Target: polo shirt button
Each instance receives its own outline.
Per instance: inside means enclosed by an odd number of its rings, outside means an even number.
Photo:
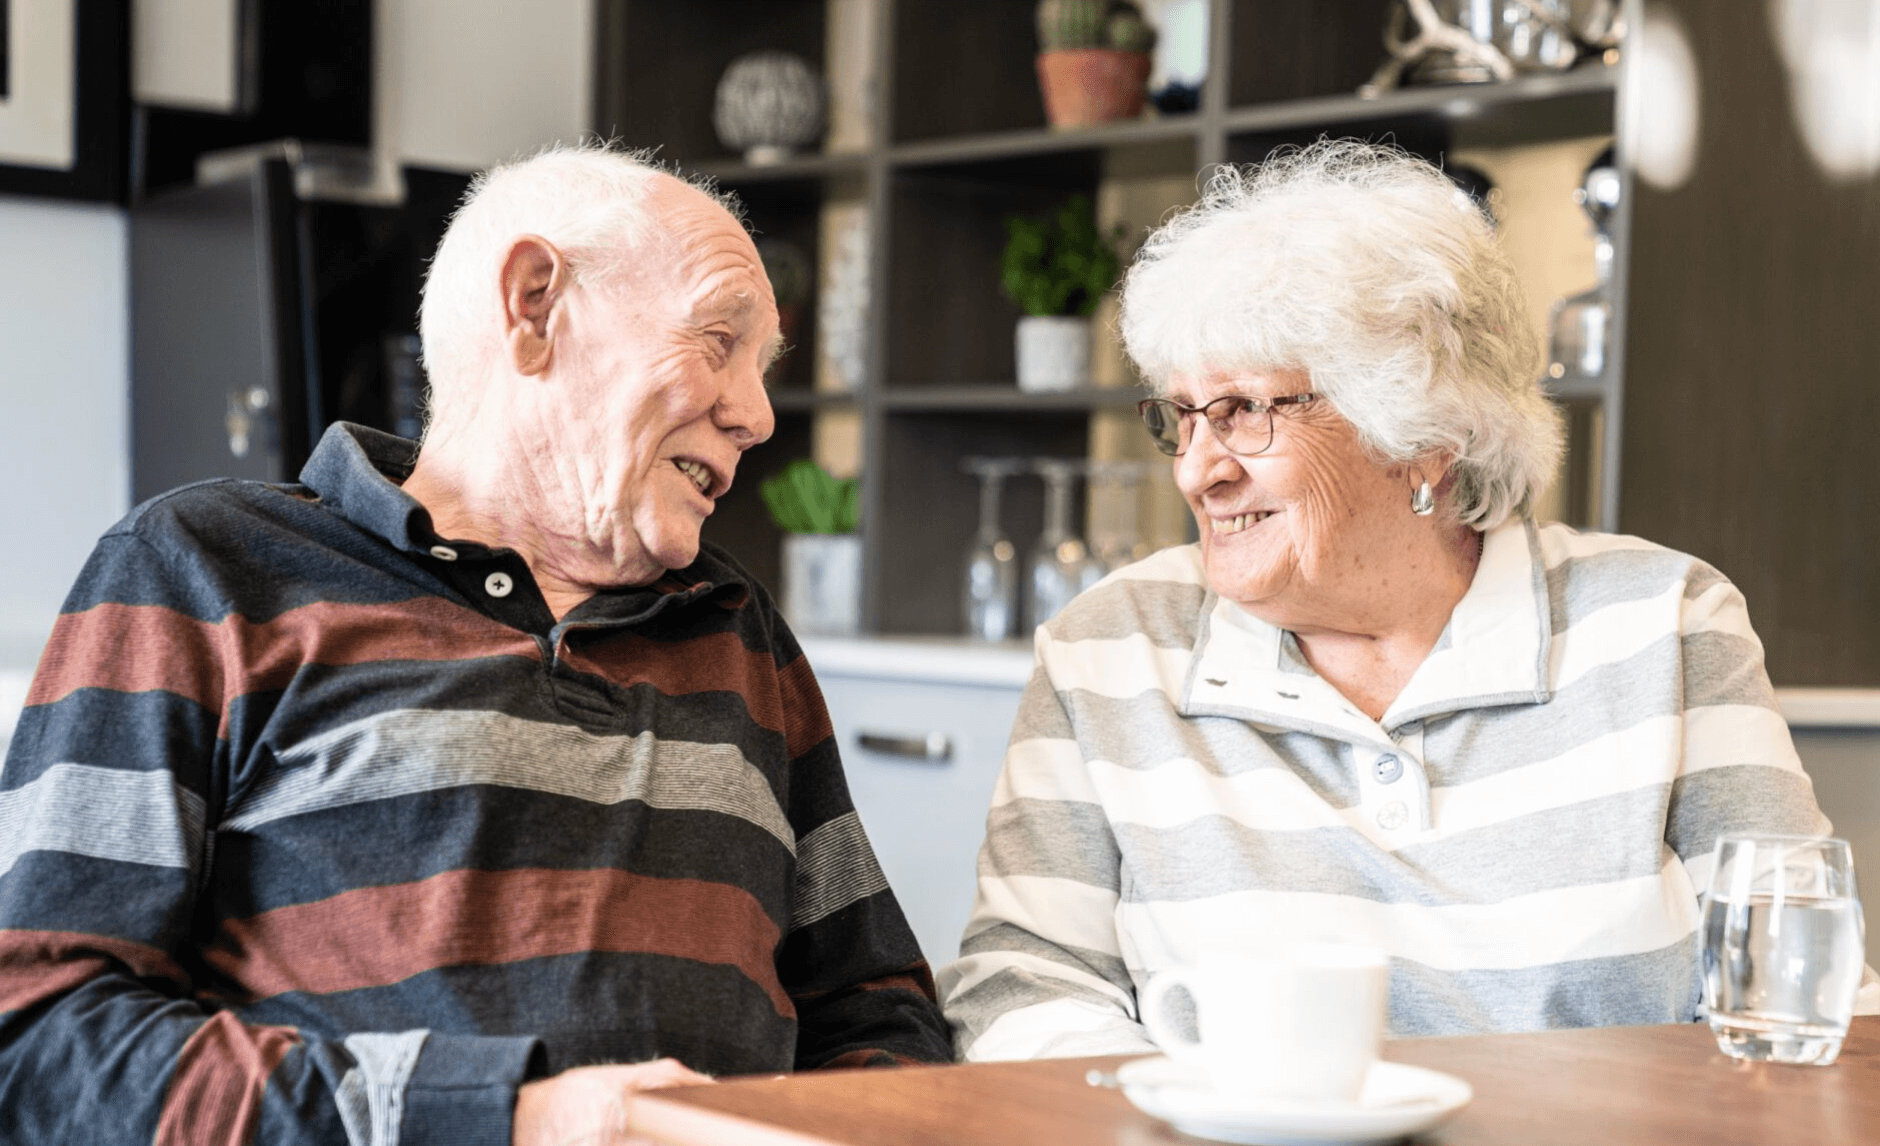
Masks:
[[[429,552],[433,557],[446,561],[455,561],[459,556],[456,550],[448,546],[440,544],[430,547]]]
[[[508,574],[501,572],[490,573],[485,582],[485,589],[491,596],[499,598],[505,597],[510,594],[514,586],[513,580]]]
[[[1407,819],[1407,810],[1403,802],[1393,801],[1384,805],[1379,811],[1376,817],[1376,821],[1379,827],[1386,831],[1393,831],[1402,827]]]
[[[1403,774],[1403,766],[1400,759],[1396,756],[1387,754],[1378,758],[1374,765],[1374,774],[1377,781],[1383,784],[1391,784]]]

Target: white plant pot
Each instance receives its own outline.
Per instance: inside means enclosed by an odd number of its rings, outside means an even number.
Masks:
[[[1015,333],[1015,353],[1018,387],[1025,391],[1063,391],[1088,385],[1091,357],[1091,321],[1086,317],[1024,316],[1018,320]]]
[[[782,611],[791,628],[799,634],[842,636],[860,632],[861,564],[861,535],[853,534],[789,534],[784,537],[782,551]]]

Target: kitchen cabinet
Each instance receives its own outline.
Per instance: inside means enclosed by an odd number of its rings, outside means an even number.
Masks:
[[[829,708],[853,800],[878,859],[930,964],[936,969],[954,960],[974,900],[977,855],[983,838],[987,812],[1031,662],[1030,650],[1022,645],[985,646],[956,641],[856,641],[807,638],[803,648],[815,670]]]

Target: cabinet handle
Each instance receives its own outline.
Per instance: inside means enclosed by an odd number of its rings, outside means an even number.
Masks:
[[[934,763],[945,762],[951,758],[952,748],[950,737],[935,730],[924,735],[897,735],[869,732],[857,733],[858,746],[873,752]]]

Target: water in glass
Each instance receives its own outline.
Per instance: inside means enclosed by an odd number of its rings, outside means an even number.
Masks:
[[[1835,852],[1844,860],[1847,846],[1840,841],[1794,841],[1784,845],[1761,839],[1758,855],[1745,840],[1721,841],[1712,893],[1706,895],[1702,923],[1704,987],[1710,1025],[1723,1052],[1742,1059],[1821,1065],[1832,1064],[1846,1035],[1863,969],[1864,933],[1860,903],[1853,893],[1851,864],[1837,874]],[[1838,845],[1822,855],[1816,845]]]

